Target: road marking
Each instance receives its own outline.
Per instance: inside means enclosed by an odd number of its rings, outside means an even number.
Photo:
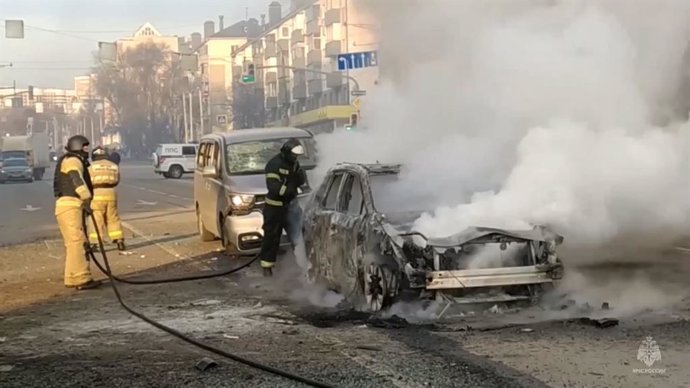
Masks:
[[[684,253],[686,253],[690,254],[690,248],[677,246],[676,245],[675,249]]]
[[[22,208],[20,208],[20,210],[25,211],[31,212],[36,211],[42,209],[38,207],[34,207],[31,205],[26,205],[26,207]]]
[[[159,191],[144,187],[140,186],[131,185],[127,185],[127,186],[135,188],[139,190],[146,191],[151,193],[168,197],[178,199],[193,201],[193,198],[186,197],[164,192]]]
[[[390,377],[391,376],[400,376],[401,373],[377,362],[377,359],[363,354],[351,354],[344,350],[338,349],[337,351],[342,355],[379,376],[390,382],[397,387],[402,388],[412,388],[421,386],[421,384],[409,384]],[[338,339],[329,336],[327,337],[316,336],[315,338],[324,344],[332,346],[336,344],[343,348],[346,344]]]
[[[140,205],[153,206],[157,204],[157,202],[149,202],[142,200],[137,200],[137,203]]]
[[[154,240],[145,235],[145,234],[126,221],[122,221],[121,223],[124,227],[132,232],[136,235],[138,235],[142,238],[148,242],[152,243],[166,252],[176,258],[182,258],[182,255],[173,249],[166,246],[161,243]]]

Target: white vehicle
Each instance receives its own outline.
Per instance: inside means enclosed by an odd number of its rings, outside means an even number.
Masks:
[[[195,169],[196,156],[198,149],[198,145],[194,144],[160,144],[153,154],[153,160],[155,172],[162,175],[166,178],[172,178],[179,179],[186,173],[193,173]]]
[[[27,160],[29,167],[32,171],[33,179],[38,180],[42,179],[46,169],[50,167],[50,154],[49,139],[47,133],[43,132],[36,132],[31,135],[17,136],[9,136],[1,138],[0,150],[2,151],[0,159],[18,158]]]

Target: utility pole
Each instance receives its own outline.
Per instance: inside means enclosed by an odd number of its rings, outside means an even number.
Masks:
[[[191,140],[194,140],[194,124],[193,103],[193,95],[190,91],[190,93],[188,93],[189,97],[189,106],[190,112],[189,110],[190,124],[190,136]]]
[[[200,132],[198,138],[199,140],[204,133],[204,121],[203,112],[204,114],[202,99],[202,92],[201,87],[198,92],[199,107],[200,123]]]
[[[187,108],[186,99],[186,94],[182,94],[183,106],[184,127],[184,141],[185,143],[189,143],[189,136]]]

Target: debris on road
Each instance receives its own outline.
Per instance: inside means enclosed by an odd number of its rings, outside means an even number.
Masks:
[[[583,317],[578,320],[580,323],[587,324],[600,328],[606,328],[616,326],[619,324],[619,320],[614,318],[610,318],[594,319]]]
[[[370,317],[366,322],[367,325],[374,327],[388,329],[398,329],[407,327],[411,324],[406,320],[396,315],[392,315],[390,318],[386,319],[375,317]]]
[[[209,369],[212,368],[216,367],[218,364],[212,359],[207,357],[203,357],[200,361],[196,363],[195,368],[199,370],[200,371],[204,372]]]
[[[238,339],[241,337],[233,335],[223,334],[223,337],[229,339]]]
[[[527,332],[525,333],[533,332],[534,330],[535,329],[528,328],[524,328],[520,330],[523,332]]]
[[[358,349],[374,351],[379,351],[383,350],[379,347],[370,345],[359,345],[354,348]]]
[[[10,372],[15,367],[12,365],[0,365],[0,372]]]
[[[601,309],[605,310],[609,310],[610,308],[609,303],[607,302],[603,302],[605,303],[602,303]]]

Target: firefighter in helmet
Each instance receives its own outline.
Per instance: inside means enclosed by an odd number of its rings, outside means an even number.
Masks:
[[[70,138],[65,148],[66,152],[57,162],[55,170],[54,183],[54,195],[56,199],[55,214],[60,231],[64,241],[66,258],[65,263],[64,284],[68,287],[80,290],[94,288],[101,285],[100,281],[93,280],[86,254],[88,246],[85,231],[85,214],[91,215],[92,186],[88,169],[88,155],[89,141],[85,136],[78,135]]]
[[[300,165],[297,158],[305,153],[304,148],[297,139],[289,139],[282,147],[279,153],[268,162],[265,169],[268,192],[265,201],[263,212],[264,223],[263,228],[264,233],[259,258],[265,276],[272,276],[272,269],[275,264],[281,241],[282,231],[289,227],[288,212],[291,203],[301,191],[301,187],[307,183],[306,174]]]
[[[120,251],[125,251],[124,235],[118,211],[117,202],[116,186],[119,184],[120,177],[119,166],[110,159],[106,151],[103,147],[99,146],[94,148],[92,155],[93,161],[89,167],[89,173],[93,182],[94,192],[93,199],[91,205],[96,223],[95,227],[91,224],[91,229],[89,233],[89,239],[92,244],[98,244],[98,235],[95,228],[99,231],[103,240],[107,234],[109,240],[115,243]]]

